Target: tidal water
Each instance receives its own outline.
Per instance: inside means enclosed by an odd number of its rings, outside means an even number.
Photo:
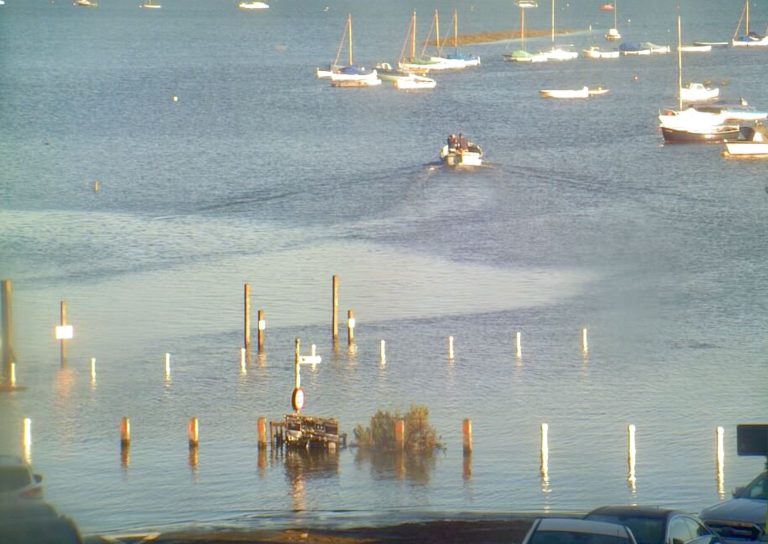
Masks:
[[[438,75],[434,91],[401,93],[390,87],[336,90],[314,76],[314,68],[335,58],[348,12],[353,15],[355,59],[368,65],[397,59],[414,8],[423,40],[433,10],[439,6],[443,30],[457,7],[461,34],[518,28],[519,12],[507,1],[429,3],[274,0],[269,10],[249,14],[222,0],[164,0],[161,10],[141,10],[135,0],[102,0],[94,11],[59,0],[7,0],[0,12],[0,277],[12,280],[18,393],[0,393],[0,451],[21,454],[22,420],[31,418],[31,461],[44,478],[46,498],[91,534],[190,526],[334,525],[527,512],[582,511],[608,503],[658,504],[697,512],[746,482],[763,467],[764,458],[736,456],[736,425],[768,419],[768,266],[768,162],[725,160],[716,145],[665,146],[657,127],[656,113],[675,102],[676,55],[517,66],[502,58],[519,44],[507,41],[462,48],[482,56],[481,68]],[[314,343],[323,363],[301,369],[308,414],[337,417],[348,436],[378,410],[407,411],[412,404],[425,404],[446,448],[429,459],[370,459],[351,448],[321,458],[257,453],[256,418],[278,419],[290,410],[294,338],[300,337],[305,354]],[[726,0],[619,2],[619,29],[627,40],[675,45],[676,14],[683,16],[683,41],[730,39],[742,6]],[[684,80],[714,81],[725,97],[768,109],[767,51],[718,50],[683,58]],[[602,39],[614,16],[598,11],[601,0],[558,1],[556,25],[575,32],[557,41],[581,49]],[[469,171],[452,171],[436,163],[439,148],[449,132],[463,132],[486,149],[487,166]],[[243,286],[251,284],[253,309],[266,311],[266,354],[241,369]],[[586,101],[560,102],[538,98],[539,88],[609,87],[609,94]],[[64,299],[75,335],[63,366],[53,331]],[[341,344],[335,351],[331,341],[331,275],[340,275]],[[120,459],[119,423],[130,416],[134,435],[129,457]],[[186,424],[195,415],[201,423],[198,458],[187,452]],[[539,424],[549,424],[549,471],[540,476]],[[714,435],[717,426],[725,427],[726,466],[717,478]],[[547,1],[526,15],[527,28],[548,28],[550,13]],[[628,481],[627,430],[637,426],[635,480]],[[345,310],[355,310],[357,351],[346,350]],[[473,420],[474,453],[462,456],[462,419]],[[768,7],[754,4],[751,23],[761,30],[768,22]],[[581,328],[589,329],[589,352],[581,353]],[[514,356],[516,331],[522,332],[522,358]],[[529,51],[549,46],[548,40],[528,40]],[[447,359],[447,336],[454,336],[455,358]],[[386,365],[378,360],[381,339],[386,340]],[[164,353],[170,353],[171,377],[165,378]]]

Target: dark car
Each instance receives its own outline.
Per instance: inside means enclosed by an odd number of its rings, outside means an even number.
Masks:
[[[83,540],[75,523],[69,518],[60,514],[49,504],[41,500],[33,502],[20,502],[4,504],[0,504],[0,543],[5,544],[82,544]]]
[[[522,544],[637,544],[631,532],[626,526],[598,521],[573,518],[564,518],[548,517],[535,520],[525,538]]]
[[[728,541],[752,541],[762,539],[765,535],[765,525],[768,518],[768,470],[759,475],[746,486],[737,488],[733,493],[733,498],[704,509],[701,513],[700,517],[708,526]]]
[[[678,510],[653,507],[627,506],[606,506],[595,509],[586,515],[584,519],[609,522],[624,525],[630,528],[638,544],[714,544],[722,542],[719,537],[700,520],[695,516]]]

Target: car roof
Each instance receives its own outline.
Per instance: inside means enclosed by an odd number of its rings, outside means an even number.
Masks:
[[[548,531],[558,531],[579,532],[612,536],[626,537],[627,531],[626,527],[622,525],[614,523],[574,518],[541,518],[537,530]]]
[[[17,456],[10,455],[0,454],[0,465],[4,465],[8,466],[13,465],[20,465],[27,466],[27,463],[24,462],[24,460]]]
[[[597,508],[589,512],[585,517],[588,518],[593,515],[622,516],[628,516],[661,519],[665,519],[674,515],[690,515],[682,511],[668,508],[649,506],[641,506],[619,505],[617,506],[605,506]]]

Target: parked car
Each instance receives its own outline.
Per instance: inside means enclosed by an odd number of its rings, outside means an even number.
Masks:
[[[60,514],[49,504],[41,499],[37,501],[21,501],[10,503],[0,504],[0,543],[5,544],[82,544],[83,540],[75,523],[69,518]]]
[[[630,530],[625,526],[611,523],[573,518],[540,518],[534,521],[522,544],[637,544]]]
[[[706,524],[725,539],[732,541],[752,541],[766,538],[766,523],[768,523],[768,470],[759,475],[746,486],[736,488],[733,493],[733,498],[709,507],[702,510],[700,517]]]
[[[38,500],[43,497],[42,476],[34,473],[30,465],[18,457],[9,455],[0,455],[0,504],[28,500]]]
[[[626,525],[632,532],[638,544],[717,544],[722,542],[719,536],[706,526],[698,517],[678,510],[654,507],[628,506],[605,506],[593,510],[586,515],[584,519],[608,522]]]

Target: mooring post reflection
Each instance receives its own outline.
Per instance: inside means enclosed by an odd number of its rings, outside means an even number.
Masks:
[[[295,447],[287,446],[284,453],[284,464],[286,477],[290,485],[294,510],[301,511],[306,509],[306,484],[313,479],[325,479],[337,476],[339,471],[339,457],[338,450],[319,447]]]

